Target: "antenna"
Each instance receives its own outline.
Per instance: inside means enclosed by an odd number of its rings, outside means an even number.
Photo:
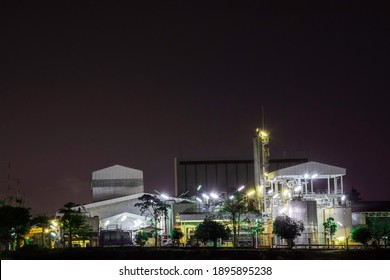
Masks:
[[[9,159],[8,166],[8,196],[10,196],[11,190],[11,163]]]
[[[264,107],[262,104],[262,130],[266,129],[265,128],[264,121]]]

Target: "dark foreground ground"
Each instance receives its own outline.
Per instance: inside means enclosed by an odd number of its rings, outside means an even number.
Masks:
[[[50,250],[45,250],[37,248],[28,248],[22,249],[18,252],[2,252],[0,256],[1,259],[27,260],[31,259],[44,260],[141,260],[202,260],[206,259],[219,260],[235,259],[240,260],[252,260],[256,259],[269,260],[354,260],[390,260],[390,249],[355,249],[351,250],[295,249],[291,250],[283,249],[235,249],[221,248],[217,249],[207,248],[156,248],[120,247],[114,248],[81,248]]]

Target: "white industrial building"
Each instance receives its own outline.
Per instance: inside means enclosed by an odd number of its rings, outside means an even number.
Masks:
[[[100,239],[100,244],[104,241],[107,245],[111,241],[126,242],[126,238],[131,238],[132,233],[137,230],[147,227],[149,224],[147,217],[141,215],[140,209],[134,205],[139,202],[139,198],[148,193],[144,193],[143,178],[143,172],[139,170],[119,165],[115,165],[93,172],[92,175],[91,186],[93,203],[82,205],[82,210],[90,216],[99,216],[99,221],[100,237],[105,236],[105,240]],[[175,218],[178,212],[184,211],[188,208],[196,209],[193,203],[188,202],[188,200],[177,198],[166,199],[159,195],[155,195],[160,199],[173,206],[169,209],[167,219],[163,219],[159,227],[163,228],[164,232],[168,233],[175,223]]]
[[[305,230],[300,239],[300,243],[307,243],[309,238],[311,243],[318,244],[325,244],[326,240],[324,233],[323,224],[327,218],[332,217],[341,229],[336,232],[335,239],[344,240],[348,237],[352,227],[351,209],[346,200],[344,193],[343,178],[346,174],[346,169],[339,167],[311,161],[306,163],[300,164],[275,171],[268,174],[269,186],[266,190],[266,194],[265,205],[272,221],[276,216],[283,214],[304,222]]]

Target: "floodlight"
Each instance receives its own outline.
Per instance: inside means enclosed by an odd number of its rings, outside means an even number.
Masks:
[[[217,199],[219,196],[217,194],[213,193],[211,193],[210,196],[215,199]]]

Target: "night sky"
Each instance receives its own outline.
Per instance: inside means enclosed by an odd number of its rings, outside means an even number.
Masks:
[[[7,192],[8,161],[11,161],[12,188],[14,193],[19,179],[19,188],[34,213],[47,213],[55,211],[67,202],[91,203],[90,180],[93,171],[117,164],[143,170],[145,190],[152,193],[154,189],[173,195],[174,178],[173,163],[176,156],[201,158],[232,157],[252,158],[252,138],[256,128],[262,125],[262,106],[265,127],[270,133],[270,152],[272,158],[291,157],[304,154],[311,160],[347,168],[344,184],[347,191],[353,187],[360,191],[364,200],[390,200],[389,171],[389,107],[388,103],[390,68],[390,13],[385,1],[346,2],[340,1],[308,1],[328,3],[324,5],[267,1],[183,1],[167,3],[163,1],[133,1],[98,4],[94,1],[78,1],[73,5],[60,1],[25,3],[14,1],[10,5],[0,4],[0,188],[3,197]]]

